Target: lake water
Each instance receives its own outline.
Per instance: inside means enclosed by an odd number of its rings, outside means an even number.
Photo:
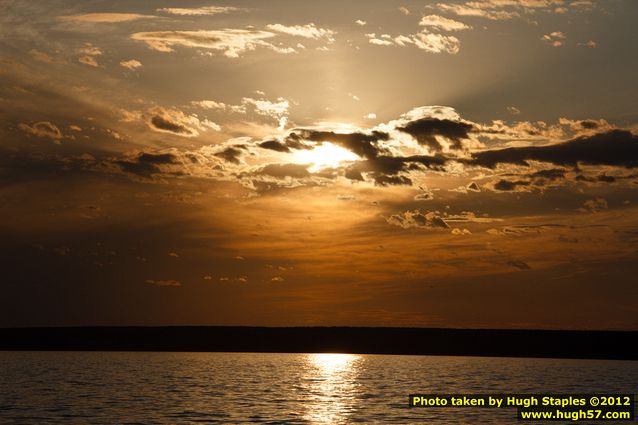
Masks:
[[[265,423],[320,424],[360,423],[399,424],[423,423],[440,424],[516,424],[515,409],[485,410],[466,408],[425,410],[408,408],[408,393],[588,393],[595,392],[636,393],[638,388],[638,362],[575,360],[325,354],[84,352],[0,352],[0,423],[76,424],[153,423]]]

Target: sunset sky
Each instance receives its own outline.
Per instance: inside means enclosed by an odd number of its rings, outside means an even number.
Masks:
[[[638,2],[632,0],[316,1],[28,1],[0,0],[0,326],[105,325],[333,325],[597,329],[638,329],[638,29]]]

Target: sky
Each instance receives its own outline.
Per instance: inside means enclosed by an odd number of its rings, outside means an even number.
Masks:
[[[0,0],[0,326],[132,325],[389,326],[555,329],[638,329],[638,85],[637,2],[630,0],[319,1],[32,1]]]

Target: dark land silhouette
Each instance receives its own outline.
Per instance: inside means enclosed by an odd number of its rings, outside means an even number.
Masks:
[[[554,330],[501,330],[479,329],[338,327],[240,327],[218,326],[181,326],[151,327],[125,326],[121,327],[78,327],[0,328],[0,350],[156,351],[235,352],[325,352],[386,354],[534,357],[588,359],[638,359],[635,343],[638,339],[638,331],[576,331]]]

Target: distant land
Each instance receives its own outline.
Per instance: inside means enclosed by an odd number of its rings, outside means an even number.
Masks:
[[[123,351],[249,352],[331,352],[344,353],[520,357],[638,360],[638,355],[635,343],[638,339],[638,331],[587,331],[419,328],[361,327],[242,327],[220,326],[176,326],[156,327],[125,326],[121,327],[51,327],[29,328],[0,328],[0,350]]]

